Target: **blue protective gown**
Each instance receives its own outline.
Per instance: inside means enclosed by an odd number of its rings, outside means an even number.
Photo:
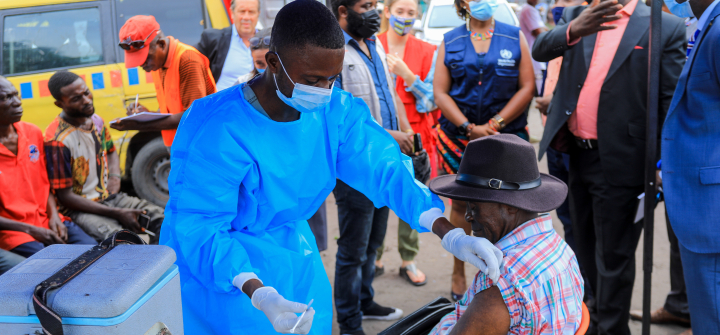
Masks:
[[[375,122],[364,102],[337,88],[333,90],[331,103],[323,110],[312,113],[302,113],[299,120],[285,123],[273,121],[256,110],[245,100],[239,85],[196,101],[183,117],[173,143],[170,179],[170,199],[166,207],[160,242],[175,249],[181,280],[185,334],[275,334],[271,324],[264,314],[252,306],[249,298],[232,284],[233,277],[243,272],[254,272],[266,286],[272,286],[289,301],[307,303],[313,298],[316,312],[310,334],[330,335],[333,314],[331,288],[312,233],[306,220],[312,216],[333,189],[338,178],[365,194],[378,207],[388,206],[419,232],[428,231],[418,225],[420,214],[434,207],[444,209],[442,201],[414,179],[411,160],[401,152],[391,135]]]

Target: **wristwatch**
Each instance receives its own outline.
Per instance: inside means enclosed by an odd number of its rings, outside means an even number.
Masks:
[[[460,133],[464,135],[467,135],[468,131],[468,127],[471,123],[468,121],[465,122],[457,127]]]

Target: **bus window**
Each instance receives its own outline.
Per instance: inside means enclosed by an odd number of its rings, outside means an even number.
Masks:
[[[103,56],[100,15],[99,9],[95,7],[81,9],[65,10],[8,16],[4,19],[3,30],[3,75],[9,75],[40,71],[49,69],[97,64],[103,62]]]
[[[165,36],[172,36],[181,42],[189,45],[194,46],[200,41],[201,34],[205,28],[203,2],[200,0],[116,0],[118,32],[128,19],[136,15],[150,15],[154,16]],[[121,53],[122,61],[124,61],[124,53]]]

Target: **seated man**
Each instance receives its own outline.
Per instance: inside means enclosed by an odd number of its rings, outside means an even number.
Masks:
[[[59,71],[49,79],[48,87],[51,94],[56,100],[54,104],[63,110],[45,131],[45,149],[47,157],[47,169],[51,185],[57,196],[64,214],[72,218],[75,223],[96,240],[101,241],[117,231],[125,228],[139,233],[144,228],[159,236],[161,224],[164,218],[163,209],[146,201],[120,193],[120,174],[119,159],[109,132],[102,119],[94,113],[93,96],[82,78],[71,72]],[[142,228],[138,221],[139,215],[144,212],[149,216],[149,225]],[[151,242],[156,242],[157,238],[151,238]]]
[[[41,250],[46,245],[59,243],[86,244],[97,244],[94,240],[69,220],[63,220],[58,213],[54,197],[51,193],[46,168],[42,132],[38,127],[32,124],[20,121],[23,114],[23,110],[17,89],[7,80],[0,76],[0,186],[0,249],[11,251],[21,256],[28,257]]]
[[[469,142],[457,174],[438,177],[430,181],[430,189],[435,193],[457,201],[467,201],[466,221],[470,222],[475,236],[486,238],[504,253],[504,263],[499,280],[494,282],[482,272],[478,273],[464,297],[457,303],[455,311],[444,317],[430,334],[574,334],[580,325],[582,316],[583,282],[574,253],[558,234],[554,231],[550,215],[545,213],[557,208],[563,203],[567,193],[567,186],[557,178],[539,173],[534,149],[529,143],[514,135],[502,134],[486,137]],[[450,240],[443,240],[443,244],[453,244]]]

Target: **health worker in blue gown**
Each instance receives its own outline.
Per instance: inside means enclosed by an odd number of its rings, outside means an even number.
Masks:
[[[498,279],[502,253],[485,239],[469,236],[443,218],[443,202],[414,179],[411,160],[402,154],[397,142],[373,119],[365,102],[332,85],[342,70],[345,44],[342,31],[334,15],[320,1],[298,0],[285,5],[277,14],[271,37],[270,51],[266,56],[267,70],[246,84],[236,86],[196,101],[183,117],[172,147],[172,168],[169,179],[170,195],[160,241],[175,250],[180,271],[185,334],[243,334],[260,335],[282,333],[331,335],[332,313],[331,287],[307,221],[334,188],[337,178],[365,194],[377,207],[388,206],[420,233],[432,231],[442,238],[442,246],[462,260],[472,263],[494,279]],[[310,300],[315,301],[300,319]]]

